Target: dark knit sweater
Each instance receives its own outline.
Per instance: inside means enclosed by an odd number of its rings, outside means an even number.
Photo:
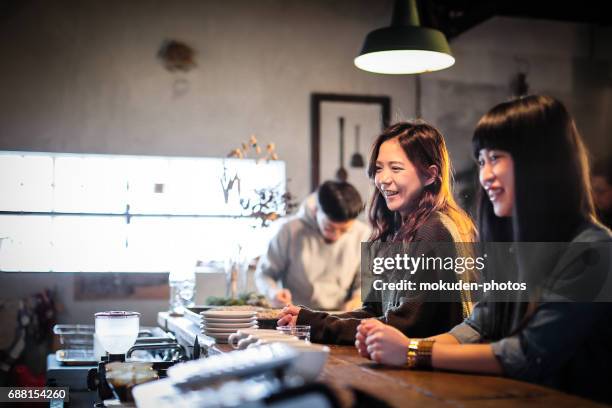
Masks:
[[[383,291],[378,301],[364,303],[362,308],[347,313],[332,315],[328,313],[315,311],[302,307],[297,319],[297,325],[311,325],[311,341],[319,343],[334,344],[353,344],[355,340],[356,329],[362,319],[375,318],[398,329],[410,337],[423,338],[446,332],[456,325],[462,322],[464,317],[463,308],[460,296],[453,302],[440,302],[430,298],[399,291]],[[458,246],[452,254],[446,253],[442,254],[436,253],[437,247],[431,243],[440,242],[455,242],[459,240],[456,226],[449,217],[436,211],[418,230],[414,240],[410,246],[410,252],[415,256],[427,250],[427,256],[457,256],[460,250]]]

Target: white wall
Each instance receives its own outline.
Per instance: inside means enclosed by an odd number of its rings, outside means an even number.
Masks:
[[[393,120],[414,117],[414,77],[374,75],[357,70],[351,63],[366,33],[389,22],[392,0],[284,0],[170,1],[32,0],[17,3],[0,21],[0,149],[21,150],[203,156],[223,156],[254,132],[264,142],[275,141],[281,158],[287,161],[289,187],[300,199],[310,191],[309,96],[311,92],[327,92],[384,95],[391,96]],[[612,119],[610,31],[579,24],[495,17],[455,39],[451,44],[458,63],[449,70],[422,76],[423,116],[444,131],[457,169],[470,166],[469,140],[476,121],[492,105],[510,96],[509,81],[517,69],[515,57],[525,58],[529,64],[528,81],[533,92],[547,92],[564,99],[575,113],[589,145],[599,153],[612,151],[609,133]],[[93,312],[101,308],[132,308],[145,313],[144,320],[151,322],[156,311],[165,307],[165,302],[73,302],[71,275],[1,275],[0,297],[12,297],[49,286],[59,286],[61,300],[71,309],[61,315],[62,321],[87,321]],[[182,40],[196,49],[197,68],[186,74],[167,73],[155,56],[164,39]],[[180,78],[188,82],[186,93],[173,94],[173,83]],[[215,293],[222,291],[219,283],[213,283]]]

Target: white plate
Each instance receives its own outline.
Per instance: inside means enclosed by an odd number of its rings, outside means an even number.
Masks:
[[[234,319],[255,318],[257,313],[256,311],[239,311],[235,310],[221,311],[220,310],[216,311],[205,311],[200,313],[206,318],[221,318]]]
[[[206,317],[202,316],[202,321],[206,323],[246,323],[251,322],[256,320],[256,318],[254,317],[240,318],[218,318]]]
[[[239,329],[231,328],[212,328],[204,327],[206,328],[201,328],[204,333],[204,334],[215,333],[227,333],[228,335],[236,332]],[[247,328],[257,328],[257,326],[250,326]]]
[[[248,328],[253,326],[257,324],[257,320],[252,320],[245,323],[212,323],[206,322],[201,325],[201,327],[207,328],[220,329],[228,328],[229,329],[235,329]]]

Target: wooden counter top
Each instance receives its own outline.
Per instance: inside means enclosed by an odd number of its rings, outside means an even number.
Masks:
[[[320,380],[342,386],[349,386],[366,391],[394,406],[400,407],[445,406],[493,407],[542,406],[559,408],[583,406],[587,407],[604,406],[591,401],[544,387],[501,377],[464,374],[436,371],[420,371],[395,368],[379,365],[358,355],[354,347],[348,346],[330,346],[331,353]]]
[[[329,345],[331,352],[320,379],[326,383],[342,388],[351,387],[365,391],[393,406],[400,407],[458,407],[497,408],[523,406],[564,408],[568,407],[604,407],[604,405],[545,387],[501,377],[465,374],[437,371],[414,371],[401,368],[395,368],[379,365],[358,355],[354,347]],[[221,344],[213,347],[222,352],[229,352],[233,350],[228,344]]]

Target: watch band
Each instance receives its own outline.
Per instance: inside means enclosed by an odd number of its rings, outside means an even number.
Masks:
[[[432,351],[435,340],[427,339],[410,339],[407,354],[407,367],[413,369],[432,369]]]
[[[417,356],[419,343],[422,339],[410,339],[407,354],[407,364],[408,368],[417,368]]]

